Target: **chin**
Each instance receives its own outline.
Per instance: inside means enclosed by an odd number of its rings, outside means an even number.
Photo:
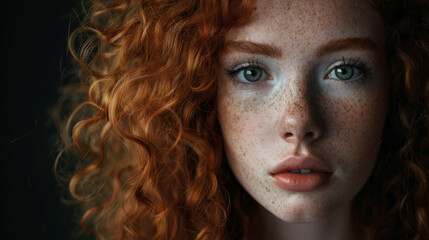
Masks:
[[[317,199],[311,199],[307,197],[303,196],[297,196],[297,199],[290,199],[280,206],[275,207],[273,206],[268,206],[267,211],[274,215],[279,219],[285,222],[292,223],[308,223],[317,222],[328,218],[339,210],[343,208],[344,206],[337,202],[331,201],[325,201]]]

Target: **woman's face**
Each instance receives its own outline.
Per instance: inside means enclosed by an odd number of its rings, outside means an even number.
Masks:
[[[221,57],[221,70],[219,75],[218,102],[219,120],[222,130],[225,150],[231,169],[240,183],[257,202],[280,219],[290,222],[308,222],[320,220],[330,215],[352,200],[370,176],[377,157],[388,106],[389,91],[384,50],[384,30],[382,20],[365,0],[258,0],[249,24],[231,29],[226,36],[227,47]]]

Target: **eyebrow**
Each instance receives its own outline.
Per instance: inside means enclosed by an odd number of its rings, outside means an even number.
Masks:
[[[316,50],[316,56],[319,57],[335,52],[349,50],[372,51],[377,51],[378,48],[376,44],[369,39],[367,38],[355,37],[357,38],[348,38],[333,40],[324,45],[320,47]]]
[[[357,38],[349,38],[339,39],[333,40],[324,45],[323,45],[316,50],[316,56],[319,57],[335,52],[349,50],[373,51],[377,51],[378,48],[376,44],[367,38],[355,37]],[[227,41],[226,46],[224,50],[226,52],[239,52],[251,54],[261,55],[274,58],[280,58],[282,55],[282,51],[280,47],[276,46],[272,46],[268,44],[263,43],[259,43],[248,41],[243,40],[241,41]]]
[[[248,41],[227,41],[226,44],[225,52],[239,52],[258,55],[263,55],[269,57],[276,58],[280,58],[282,55],[282,50],[278,47],[263,43],[259,43]]]

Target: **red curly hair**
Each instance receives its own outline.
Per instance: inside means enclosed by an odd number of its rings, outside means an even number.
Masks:
[[[84,230],[104,239],[251,239],[254,202],[231,175],[225,160],[216,110],[216,84],[220,55],[224,47],[224,37],[230,28],[246,23],[251,16],[255,0],[178,1],[164,0],[91,0],[84,23],[70,37],[69,47],[78,64],[80,83],[77,87],[67,89],[64,98],[71,96],[71,106],[76,102],[80,105],[74,108],[62,127],[64,147],[57,158],[55,169],[60,181],[67,183],[71,195],[82,207],[81,224]],[[384,18],[387,34],[387,55],[392,81],[391,108],[378,161],[371,177],[355,200],[356,221],[365,233],[367,239],[429,239],[429,233],[429,107],[429,3],[424,0],[403,1],[397,0],[372,0],[371,2]]]

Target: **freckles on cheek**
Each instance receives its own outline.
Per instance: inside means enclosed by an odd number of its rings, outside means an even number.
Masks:
[[[236,137],[254,135],[257,130],[264,126],[265,118],[263,117],[266,111],[268,99],[263,97],[259,92],[245,92],[238,90],[237,91],[231,90],[234,87],[226,85],[228,86],[223,86],[223,91],[218,94],[219,120],[224,134],[233,135]]]
[[[254,94],[250,95],[242,94],[238,91],[228,91],[230,88],[229,86],[227,90],[223,90],[221,87],[218,97],[218,113],[219,121],[222,131],[224,146],[228,161],[232,169],[239,179],[245,179],[249,180],[255,171],[256,166],[255,165],[260,159],[258,156],[258,150],[263,139],[261,139],[265,120],[260,114],[258,101]]]
[[[387,95],[381,92],[370,91],[362,93],[351,95],[347,98],[332,100],[327,103],[331,106],[336,106],[329,108],[329,121],[332,128],[330,133],[337,139],[336,144],[332,144],[331,152],[343,156],[337,160],[339,165],[349,169],[348,172],[360,172],[362,173],[371,168],[378,156],[378,148],[382,140],[382,135],[388,106]]]
[[[247,140],[240,136],[242,136],[246,129],[245,122],[243,122],[243,110],[232,97],[228,94],[220,94],[218,97],[218,111],[219,121],[222,131],[224,141],[224,145],[228,158],[236,159],[240,153],[247,152],[242,148],[248,144],[243,142]]]

